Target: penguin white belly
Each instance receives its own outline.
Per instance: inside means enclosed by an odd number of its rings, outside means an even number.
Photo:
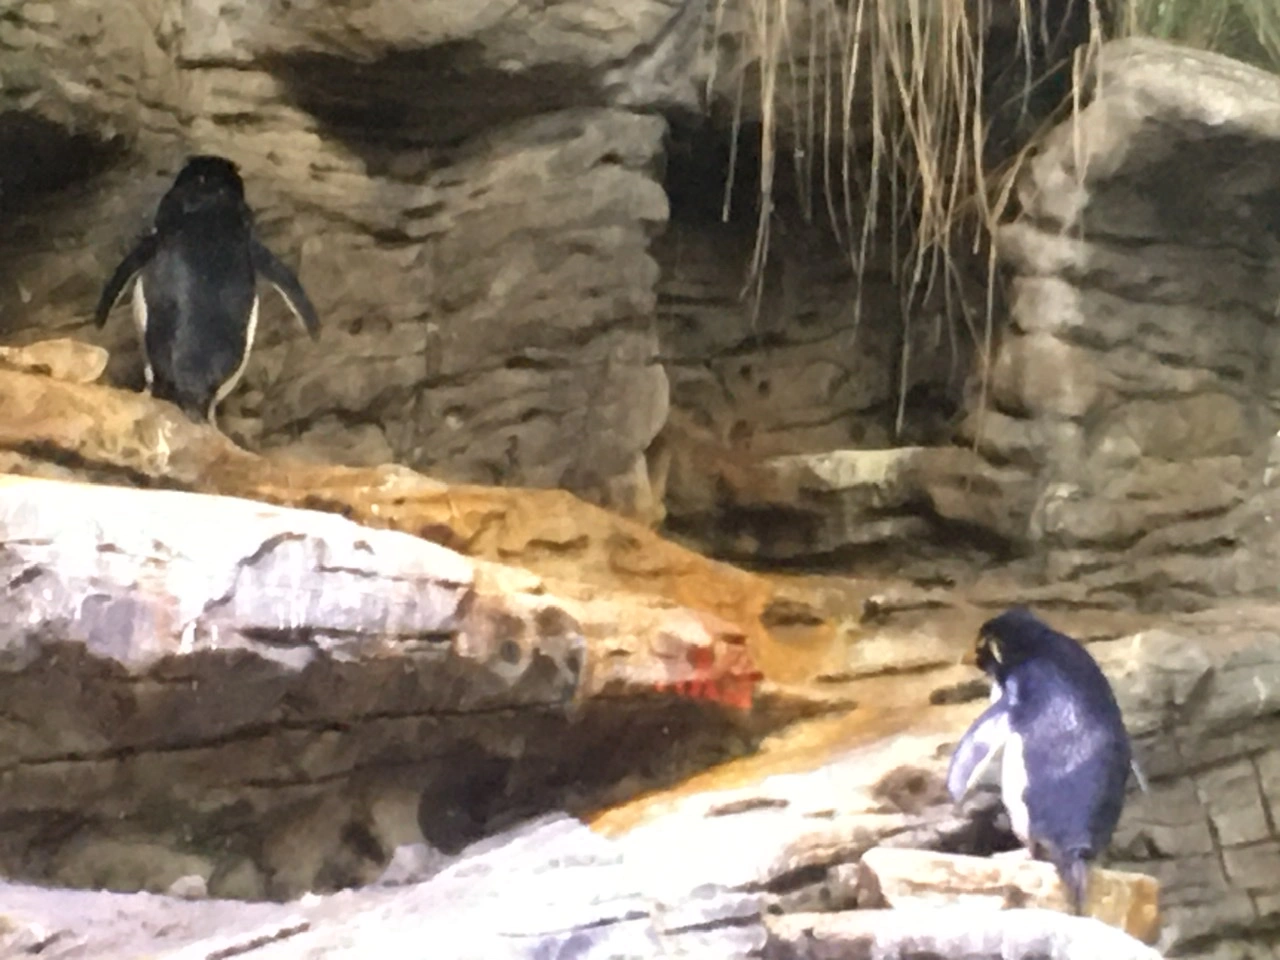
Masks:
[[[1026,792],[1028,783],[1022,739],[1015,733],[1011,733],[1004,744],[1001,784],[1002,799],[1008,813],[1013,832],[1026,845],[1029,841],[1029,814],[1026,802]]]
[[[217,390],[208,408],[208,419],[211,424],[216,424],[216,408],[233,390],[239,382],[247,366],[254,342],[259,309],[259,298],[254,295],[246,329],[244,347],[241,359],[237,367],[226,381]]]
[[[148,317],[148,311],[142,278],[140,274],[135,281],[132,297],[132,304],[133,314],[144,362],[145,392],[150,394],[153,386],[154,374],[147,351],[146,336]]]

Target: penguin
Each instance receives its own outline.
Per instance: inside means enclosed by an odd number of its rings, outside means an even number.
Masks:
[[[946,784],[953,801],[958,803],[999,764],[1001,795],[1014,832],[1035,859],[1052,861],[1068,891],[1074,913],[1083,913],[1090,864],[1108,846],[1122,812],[1128,775],[1132,768],[1141,785],[1145,781],[1133,760],[1130,741],[1113,690],[1095,660],[1078,641],[1049,627],[1026,608],[1018,605],[987,621],[980,629],[976,646],[977,666],[993,679],[992,702],[962,737],[951,758]]]
[[[237,384],[246,367],[256,331],[259,303],[255,282],[259,275],[274,286],[314,341],[320,335],[317,313],[294,273],[258,240],[237,164],[219,155],[194,155],[188,158],[159,203],[152,227],[127,254],[104,285],[95,313],[95,325],[101,328],[128,285],[134,281],[133,312],[145,360],[145,392],[178,405],[192,419],[216,424],[215,409]]]

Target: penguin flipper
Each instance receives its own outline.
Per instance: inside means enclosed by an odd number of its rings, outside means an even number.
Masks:
[[[129,284],[154,256],[158,247],[158,235],[153,232],[143,236],[116,268],[103,289],[95,311],[94,322],[97,327],[103,327],[111,310],[120,298],[124,290]]]
[[[293,271],[255,237],[251,242],[251,257],[254,270],[271,283],[284,299],[292,312],[303,324],[314,341],[319,337],[319,321],[315,309]]]
[[[983,779],[1001,753],[1010,733],[1007,705],[1001,700],[997,700],[986,709],[965,733],[952,755],[947,776],[947,788],[954,802],[959,803]]]

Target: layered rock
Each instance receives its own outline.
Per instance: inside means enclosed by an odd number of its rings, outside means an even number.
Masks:
[[[401,469],[328,468],[248,454],[161,403],[109,388],[0,369],[0,438],[11,470],[224,492],[344,512],[385,532],[330,517],[178,492],[126,490],[10,480],[0,501],[9,504],[10,606],[28,598],[43,626],[14,610],[7,703],[25,704],[16,745],[33,761],[10,767],[6,797],[14,809],[7,862],[46,877],[127,887],[198,876],[214,893],[252,895],[366,880],[380,872],[395,848],[427,836],[426,860],[410,858],[410,878],[438,869],[442,852],[522,816],[565,805],[584,812],[731,752],[754,736],[715,705],[746,705],[757,667],[788,685],[757,701],[756,732],[781,693],[848,714],[767,740],[762,755],[606,813],[594,825],[640,857],[627,885],[668,866],[674,848],[719,890],[764,891],[784,912],[850,908],[858,902],[856,865],[867,850],[889,846],[985,854],[1010,842],[984,804],[956,813],[939,792],[949,746],[981,708],[985,687],[960,662],[984,613],[941,585],[879,592],[851,584],[780,585],[697,557],[562,493],[443,486]],[[1272,914],[1275,786],[1270,771],[1277,649],[1266,606],[1249,614],[1202,616],[1138,633],[1114,620],[1062,618],[1060,625],[1084,637],[1124,635],[1093,647],[1114,680],[1153,790],[1132,794],[1111,853],[1110,866],[1160,880],[1164,951],[1194,956],[1265,937]],[[441,597],[439,617],[456,619],[447,647],[391,629],[430,612],[402,602],[406,592]],[[548,609],[558,610],[561,671],[542,671],[534,649]],[[471,677],[456,687],[432,687],[422,657]],[[981,600],[995,606],[1017,598],[1017,584],[992,580]],[[509,706],[470,711],[431,701],[432,692]],[[199,501],[212,519],[186,528],[170,512]],[[373,626],[349,636],[331,628],[353,613]],[[419,534],[472,554],[471,560],[384,528]],[[516,663],[499,636],[519,624]],[[399,581],[388,558],[419,576],[416,587]],[[261,849],[219,845],[228,837],[258,838]],[[64,678],[33,700],[36,676]],[[576,681],[564,657],[585,650]],[[174,822],[203,825],[190,836],[169,831]],[[52,742],[77,728],[84,743]],[[74,619],[65,604],[92,598]],[[420,567],[436,557],[452,574]],[[527,573],[483,561],[517,562]]]
[[[988,461],[1017,468],[1035,484],[1009,496],[1031,518],[1020,539],[1033,545],[1047,579],[1061,583],[1076,581],[1115,604],[1132,595],[1165,605],[1202,606],[1224,593],[1274,591],[1274,571],[1266,546],[1272,539],[1269,446],[1277,425],[1270,355],[1275,342],[1274,306],[1280,294],[1280,226],[1270,212],[1280,191],[1280,80],[1221,57],[1132,39],[1103,49],[1091,104],[1053,133],[1026,169],[1018,191],[1023,215],[996,235],[1001,255],[1013,273],[1010,330],[993,365],[989,405],[974,411],[966,430]]]
[[[985,462],[971,450],[950,446],[852,449],[748,459],[689,435],[673,442],[684,445],[671,458],[681,457],[680,467],[699,477],[695,488],[704,495],[698,508],[685,514],[671,511],[671,526],[693,534],[719,556],[760,561],[831,562],[858,555],[863,572],[874,570],[876,549],[891,548],[886,565],[897,575],[910,574],[912,557],[929,556],[934,563],[973,572],[973,548],[949,557],[936,544],[947,537],[949,520],[992,532],[998,546],[1021,535],[1030,517],[1014,496],[1026,502],[1033,482],[1019,472]]]
[[[836,367],[845,351],[814,346],[804,365],[787,367],[788,345],[820,310],[797,308],[784,333],[770,328],[771,316],[787,314],[787,291],[798,305],[822,285],[774,279],[774,303],[761,317],[762,337],[774,337],[767,362],[738,342],[721,365],[710,348],[689,376],[673,362],[674,404],[691,415],[669,421],[671,512],[687,531],[726,556],[811,561],[889,551],[892,569],[930,545],[946,544],[939,554],[1023,558],[1022,579],[1076,600],[1109,607],[1201,608],[1223,595],[1274,594],[1277,575],[1273,377],[1274,306],[1280,296],[1280,230],[1268,213],[1280,191],[1277,114],[1280,90],[1275,78],[1233,61],[1146,41],[1128,40],[1104,46],[1081,113],[1049,134],[1021,172],[1017,217],[996,232],[997,250],[1010,275],[1010,325],[996,345],[986,387],[971,389],[954,442],[971,449],[881,450],[884,435],[852,433],[861,422],[846,397],[830,396],[830,421],[806,415],[810,436],[754,427],[788,415],[793,398],[831,382],[883,398],[884,382],[848,367],[848,379],[824,380],[818,366]],[[683,319],[684,337],[704,336],[710,324],[692,322],[703,306],[673,297],[668,323]],[[874,337],[859,349],[881,350]]]
[[[723,644],[693,612],[631,598],[560,599],[534,574],[467,558],[416,536],[365,527],[331,514],[277,508],[242,499],[7,477],[0,486],[0,524],[5,529],[2,669],[4,786],[0,820],[8,824],[0,864],[4,873],[79,886],[161,890],[185,875],[197,875],[215,895],[255,898],[361,883],[381,871],[395,846],[425,837],[449,852],[507,819],[558,804],[597,803],[639,764],[658,780],[673,777],[689,756],[733,748],[730,718],[705,709],[722,687],[742,697],[744,656]]]
[[[294,264],[320,310],[324,335],[317,346],[305,342],[277,298],[266,296],[258,347],[241,388],[226,404],[224,422],[242,442],[258,448],[285,446],[312,457],[370,465],[395,459],[454,480],[569,487],[650,514],[640,456],[665,419],[667,390],[652,319],[657,270],[647,243],[668,215],[658,176],[664,121],[617,108],[676,104],[690,99],[690,59],[701,35],[703,3],[622,5],[601,31],[596,4],[560,9],[554,24],[530,28],[541,15],[518,7],[499,18],[477,9],[405,20],[394,3],[356,10],[316,4],[266,10],[257,4],[139,2],[108,18],[86,0],[59,9],[27,0],[8,11],[0,44],[18,55],[6,58],[0,85],[1,134],[16,145],[0,169],[6,223],[0,233],[0,310],[11,340],[31,340],[55,330],[92,338],[112,349],[111,380],[136,384],[140,365],[131,325],[119,317],[101,337],[84,329],[100,284],[143,227],[185,153],[220,152],[241,165],[265,240]]]
[[[1273,868],[1280,845],[1275,816],[1280,797],[1277,777],[1276,723],[1280,692],[1280,638],[1274,628],[1274,607],[1245,605],[1229,612],[1208,612],[1100,646],[1100,657],[1114,679],[1131,733],[1138,737],[1140,759],[1152,781],[1151,793],[1132,795],[1113,844],[1112,864],[1150,874],[1160,880],[1165,943],[1172,954],[1202,955],[1237,950],[1264,956],[1273,946],[1280,875]]]
[[[366,525],[411,533],[480,559],[516,564],[545,578],[555,589],[586,604],[622,591],[639,598],[626,615],[637,622],[661,621],[663,609],[677,604],[698,611],[689,628],[707,633],[733,666],[716,695],[731,703],[749,702],[753,671],[744,653],[767,653],[768,635],[764,620],[775,599],[775,588],[765,579],[708,559],[656,536],[646,528],[559,491],[447,485],[395,465],[364,469],[320,465],[283,456],[265,457],[241,449],[211,427],[195,424],[171,405],[106,386],[60,381],[44,375],[0,369],[0,447],[7,472],[47,478],[74,478],[145,487],[166,487],[250,498],[276,504],[337,512]]]

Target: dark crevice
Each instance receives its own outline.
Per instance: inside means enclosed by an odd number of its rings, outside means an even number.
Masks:
[[[0,112],[0,214],[13,214],[36,208],[47,201],[47,196],[72,184],[89,179],[107,169],[120,159],[124,152],[121,140],[105,142],[83,134],[73,133],[65,128],[41,117],[14,111]]]
[[[189,492],[198,488],[171,476],[155,477],[132,467],[95,460],[76,451],[67,450],[50,441],[25,441],[10,445],[7,449],[30,460],[62,467],[76,472],[83,480],[96,483],[145,489],[160,489],[185,491]]]
[[[360,62],[318,52],[274,57],[263,64],[282,81],[293,102],[319,120],[327,134],[367,157],[372,175],[390,175],[389,161],[393,151],[425,147],[453,149],[486,131],[538,114],[580,106],[601,105],[605,102],[593,71],[564,64],[533,67],[516,71],[501,70],[485,61],[483,45],[473,41],[455,41],[426,49],[389,53],[372,61]]]

